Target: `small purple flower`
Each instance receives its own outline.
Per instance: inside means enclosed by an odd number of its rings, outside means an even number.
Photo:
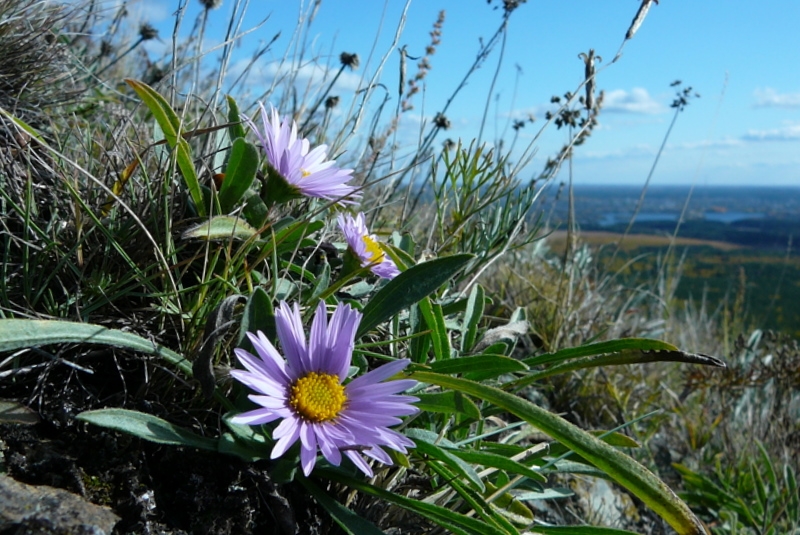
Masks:
[[[334,160],[327,160],[327,145],[320,145],[311,150],[308,139],[298,137],[296,122],[286,117],[282,122],[276,109],[270,105],[270,113],[266,110],[263,103],[259,103],[263,125],[263,132],[247,115],[241,115],[242,121],[249,125],[258,138],[266,154],[269,165],[288,185],[292,190],[304,196],[338,201],[346,204],[354,202],[346,197],[359,197],[354,186],[345,184],[352,178],[352,170],[337,167]]]
[[[283,300],[276,311],[277,335],[286,358],[284,359],[262,332],[247,335],[258,353],[257,357],[242,349],[235,349],[237,357],[247,370],[232,370],[232,377],[259,393],[249,395],[250,399],[261,407],[235,416],[232,421],[239,424],[258,425],[282,419],[271,435],[277,441],[271,453],[272,460],[279,457],[299,439],[301,444],[300,459],[304,474],[309,475],[315,465],[318,449],[331,464],[339,466],[343,452],[365,474],[372,476],[372,469],[360,453],[388,465],[393,462],[382,446],[404,453],[415,443],[388,427],[402,422],[398,416],[414,414],[419,410],[410,403],[418,401],[416,397],[397,394],[417,384],[414,380],[397,380],[382,382],[404,369],[409,363],[408,359],[392,361],[344,384],[350,366],[355,336],[362,315],[348,305],[337,305],[329,324],[324,300],[319,302],[307,342],[304,334],[299,306],[295,303],[293,309]]]
[[[339,214],[338,223],[344,235],[350,250],[355,256],[363,267],[370,266],[371,271],[377,276],[388,279],[392,279],[400,273],[399,269],[389,256],[385,254],[376,236],[370,235],[366,226],[364,214],[360,213],[354,218],[349,214]]]

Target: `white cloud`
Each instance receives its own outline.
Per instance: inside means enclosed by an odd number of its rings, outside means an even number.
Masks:
[[[664,112],[666,107],[650,96],[646,89],[640,88],[634,88],[630,91],[619,89],[606,92],[604,97],[602,110],[606,112],[611,112],[641,114],[655,114]]]
[[[722,149],[734,147],[740,147],[744,144],[742,140],[733,138],[724,138],[726,139],[714,140],[706,140],[694,142],[685,142],[672,145],[667,146],[671,149],[682,150],[709,149]]]
[[[773,89],[768,87],[763,89],[759,88],[754,91],[755,107],[767,107],[790,108],[800,108],[800,92],[792,93],[779,93]]]
[[[339,68],[338,66],[333,68],[314,63],[304,63],[296,68],[290,65],[281,66],[278,62],[274,62],[267,65],[262,69],[262,73],[271,78],[287,77],[291,75],[295,76],[296,83],[301,85],[318,86],[327,86],[332,80]],[[346,70],[339,76],[334,86],[334,90],[341,91],[355,91],[360,87],[362,75]]]
[[[587,151],[577,150],[576,155],[577,159],[597,160],[635,158],[646,157],[653,157],[657,152],[656,148],[652,146],[644,144],[639,144],[623,148],[606,151],[597,151],[585,150]]]
[[[800,140],[800,124],[788,124],[780,128],[761,130],[750,130],[742,137],[746,140],[751,141],[791,141]]]
[[[307,89],[314,91],[327,87],[333,79],[339,69],[338,65],[330,67],[316,63],[306,62],[298,66],[293,63],[286,63],[282,65],[278,62],[271,62],[266,64],[259,64],[251,68],[245,81],[245,85],[261,87],[270,86],[277,78],[279,87],[293,76],[295,86],[299,91],[303,92]],[[360,88],[362,83],[362,74],[346,70],[341,73],[333,87],[333,92],[353,92]],[[244,59],[236,62],[228,69],[227,76],[229,80],[236,79],[252,60]]]

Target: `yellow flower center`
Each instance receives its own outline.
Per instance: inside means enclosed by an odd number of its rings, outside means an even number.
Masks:
[[[290,388],[289,403],[298,414],[305,419],[314,422],[324,422],[336,418],[343,408],[347,400],[344,387],[339,381],[338,376],[325,373],[312,372],[296,380]]]
[[[366,246],[366,248],[369,258],[370,263],[381,263],[384,259],[384,253],[380,246],[380,244],[369,236],[363,236],[362,238]]]

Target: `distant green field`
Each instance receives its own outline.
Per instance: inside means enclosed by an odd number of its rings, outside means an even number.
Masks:
[[[693,299],[697,304],[704,296],[709,310],[726,308],[733,313],[738,293],[743,292],[744,327],[749,328],[761,328],[778,330],[800,338],[800,258],[796,255],[789,257],[774,250],[743,248],[727,250],[705,245],[678,246],[670,261],[673,268],[686,250],[679,283],[676,292],[676,299],[683,300]],[[641,245],[636,247],[627,246],[607,268],[613,270],[623,269],[624,264],[634,258],[639,257],[622,272],[632,283],[639,282],[657,273],[659,257],[663,258],[666,251],[666,246]],[[607,246],[601,251],[600,258],[601,262],[610,260],[612,248]]]

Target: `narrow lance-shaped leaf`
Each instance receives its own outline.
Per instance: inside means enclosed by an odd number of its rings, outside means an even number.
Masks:
[[[229,135],[232,140],[245,137],[245,132],[240,118],[241,114],[236,101],[230,95],[226,95],[226,100],[228,107]]]
[[[381,323],[435,291],[461,269],[471,259],[473,255],[461,254],[432,260],[416,265],[401,273],[382,288],[369,302],[363,309],[363,317],[356,336],[358,338]]]
[[[166,141],[175,152],[177,164],[180,169],[190,195],[198,213],[203,218],[206,214],[206,209],[201,188],[194,165],[189,146],[185,139],[181,136],[181,122],[179,117],[164,98],[152,88],[143,82],[131,79],[125,79],[126,83],[132,87],[154,116],[164,134]]]
[[[501,355],[482,354],[477,356],[463,357],[430,363],[430,370],[436,373],[449,374],[471,374],[479,370],[483,378],[495,377],[505,373],[521,372],[527,370],[527,366],[519,360]]]
[[[244,220],[234,216],[216,216],[210,219],[190,228],[183,233],[182,239],[203,239],[208,241],[219,240],[228,240],[232,238],[245,240],[257,235],[257,230],[252,227]]]
[[[473,401],[468,397],[457,391],[446,391],[448,392],[426,393],[414,393],[420,399],[414,405],[423,411],[450,414],[456,413],[463,414],[476,420],[480,419],[480,411]]]
[[[338,525],[349,535],[387,535],[383,531],[378,528],[371,522],[359,516],[353,511],[349,509],[331,497],[310,480],[302,476],[298,476],[296,479],[331,516]]]
[[[669,523],[679,535],[703,535],[705,531],[702,525],[685,503],[679,499],[669,487],[643,466],[625,454],[558,416],[520,397],[498,389],[468,380],[427,372],[412,372],[411,377],[421,382],[458,390],[493,404],[524,420],[565,445],[602,470],[617,482],[629,490]]]
[[[446,444],[455,448],[455,444],[440,438],[437,434],[426,430],[415,428],[411,428],[406,431],[406,436],[416,442],[415,452],[438,460],[449,466],[451,470],[465,479],[467,483],[471,485],[473,489],[481,492],[485,491],[485,487],[480,477],[473,467],[468,463],[462,460],[446,449],[441,446]]]
[[[187,376],[192,376],[191,363],[180,355],[133,333],[110,329],[97,325],[57,320],[2,319],[0,323],[0,352],[12,351],[23,348],[58,343],[76,343],[108,345],[130,349],[152,355],[160,356],[176,366]]]
[[[254,181],[259,163],[259,152],[255,145],[249,143],[242,138],[238,138],[233,141],[225,174],[219,194],[219,203],[223,213],[229,213],[244,196]]]
[[[536,526],[534,533],[545,535],[638,535],[637,533],[626,530],[612,528],[585,526]]]
[[[417,514],[456,534],[485,535],[508,535],[508,534],[489,524],[443,507],[421,501],[365,483],[364,481],[347,476],[340,471],[320,467],[315,470],[315,474],[343,484],[349,488],[394,504]]]
[[[578,347],[562,349],[554,353],[548,353],[522,359],[524,363],[531,367],[539,365],[555,363],[582,357],[606,354],[618,352],[626,349],[645,350],[659,350],[678,351],[677,347],[671,344],[658,340],[639,338],[625,338],[615,340],[583,345]]]
[[[155,443],[182,446],[187,446],[210,451],[218,451],[218,440],[201,436],[189,430],[173,424],[155,416],[141,412],[118,408],[110,408],[83,412],[77,415],[76,419],[106,428],[123,432]]]
[[[437,362],[443,361],[450,358],[451,349],[449,333],[446,327],[441,305],[432,302],[427,298],[423,298],[418,303],[419,309],[427,325],[430,332],[430,338],[433,343],[434,355]]]
[[[244,310],[239,335],[238,346],[254,353],[255,351],[246,335],[247,331],[255,334],[259,330],[264,332],[268,339],[274,341],[277,337],[274,309],[270,298],[266,291],[261,287],[256,287],[248,300]]]
[[[473,288],[468,299],[467,304],[462,331],[462,338],[461,349],[462,353],[470,351],[474,345],[476,340],[478,325],[483,316],[485,301],[485,294],[483,288],[477,283]]]
[[[566,373],[582,369],[618,365],[641,364],[657,362],[675,362],[706,365],[720,367],[727,367],[723,361],[713,356],[689,353],[678,350],[662,350],[622,349],[614,353],[578,358],[557,364],[538,372],[534,372],[513,383],[514,388],[517,389],[547,377],[559,374]]]

